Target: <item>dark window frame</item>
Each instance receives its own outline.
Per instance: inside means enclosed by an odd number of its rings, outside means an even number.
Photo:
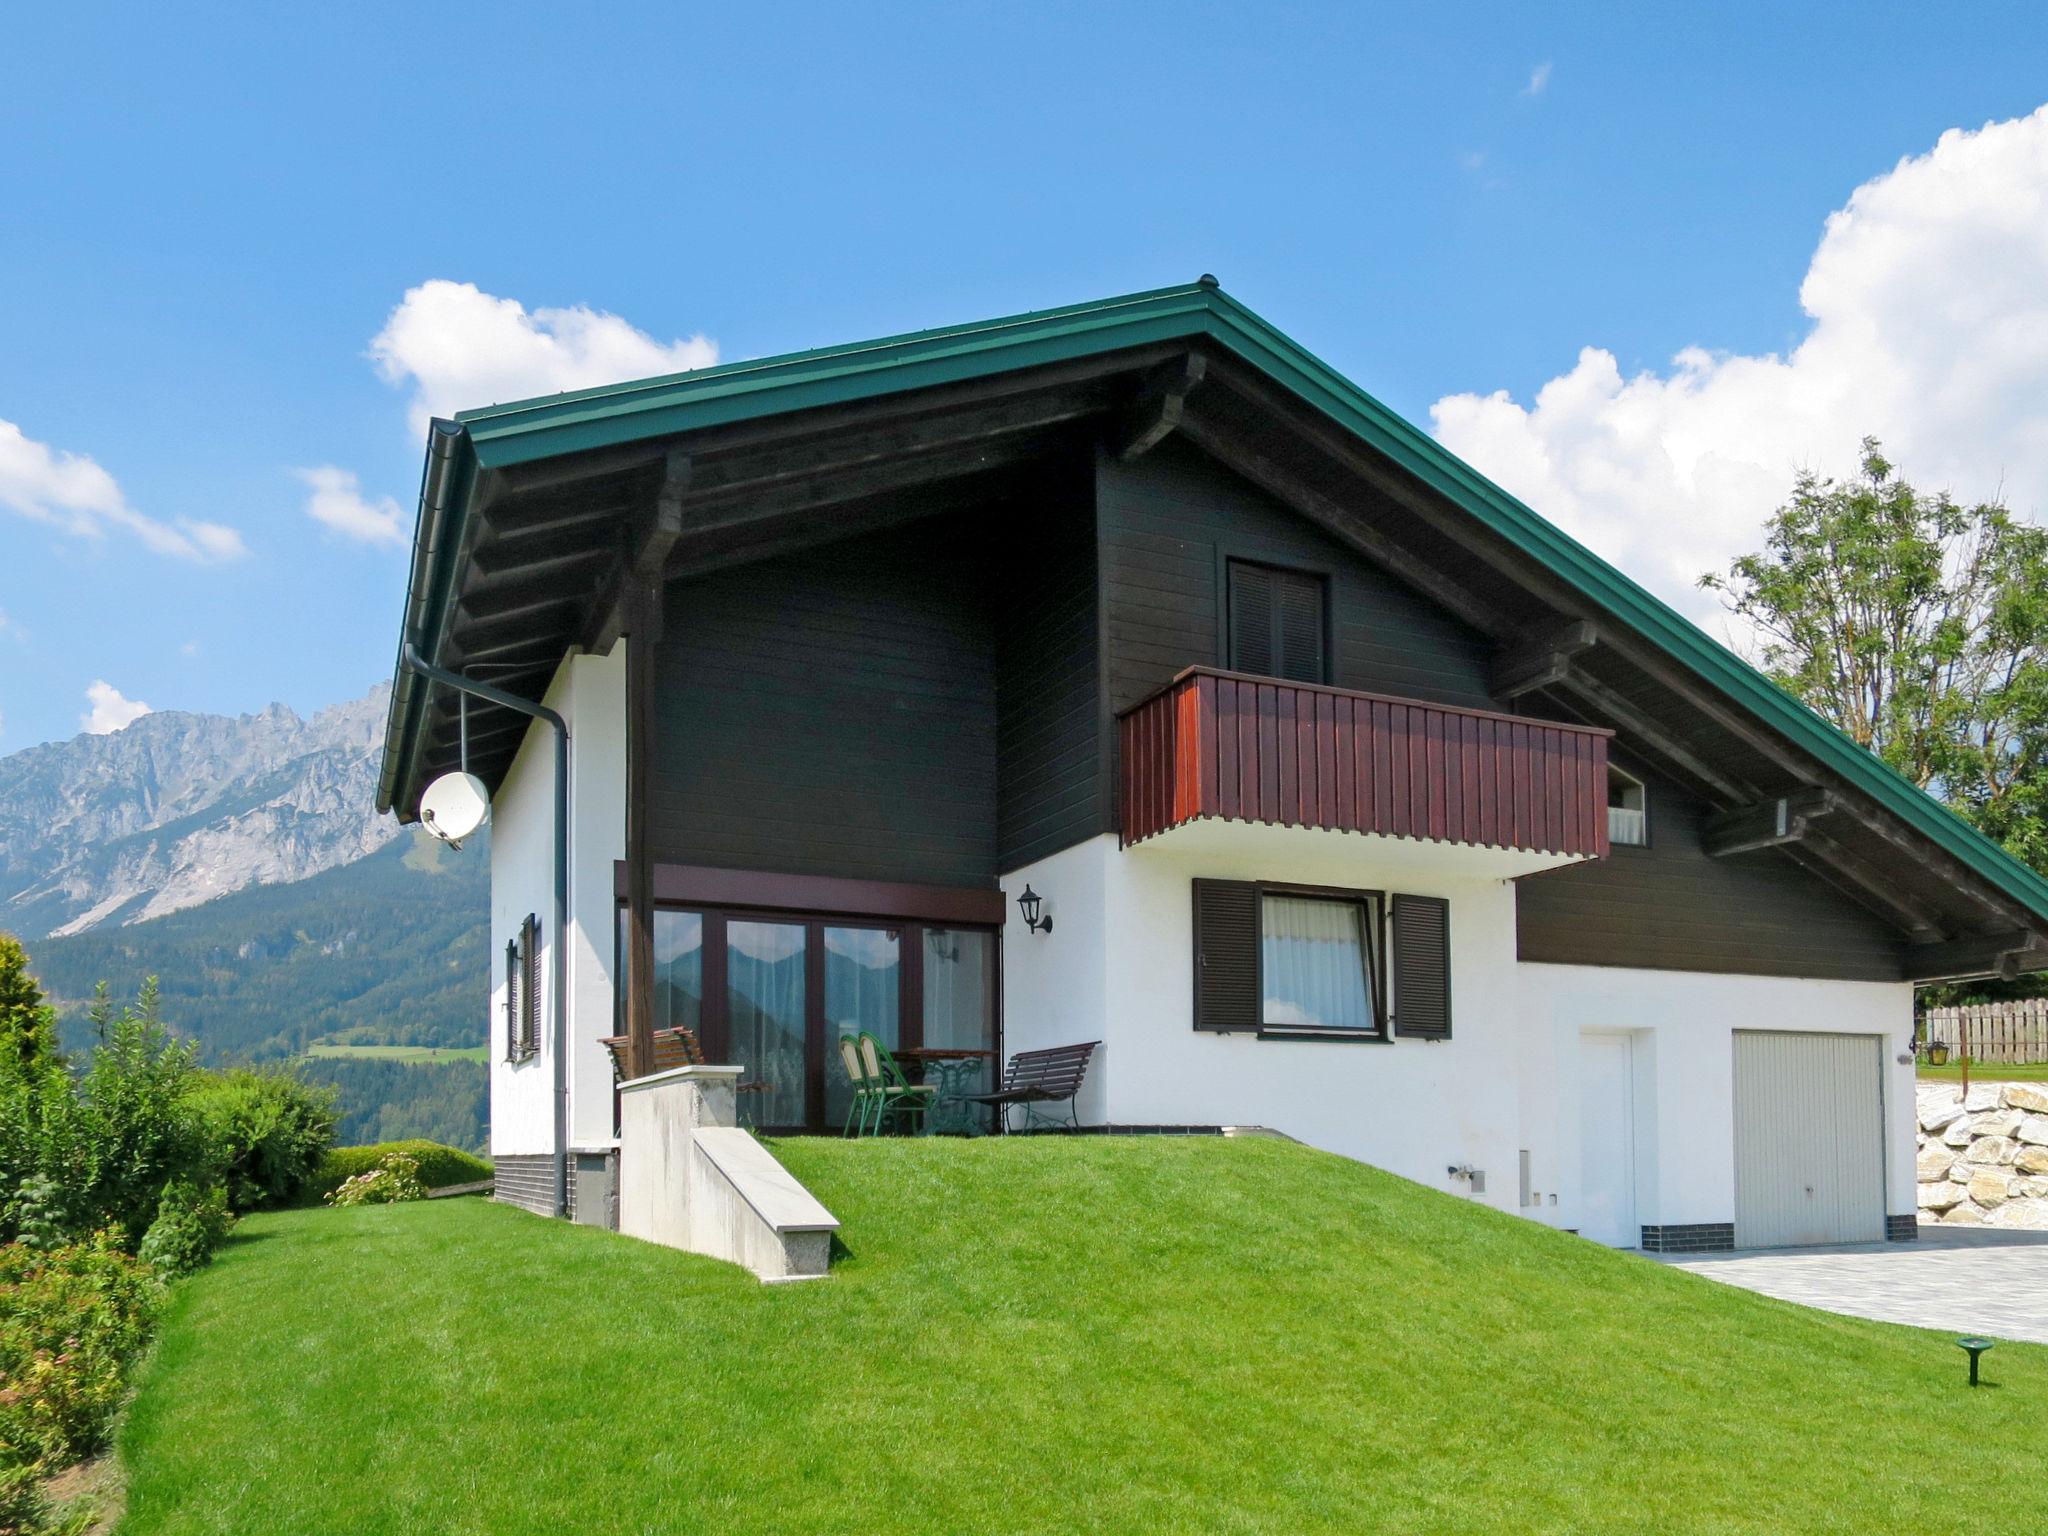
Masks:
[[[1386,890],[1352,888],[1252,880],[1259,919],[1255,956],[1259,1017],[1256,1038],[1263,1040],[1306,1040],[1357,1043],[1393,1043],[1389,1002],[1390,985],[1386,926],[1391,903]],[[1309,1027],[1268,1025],[1265,1020],[1264,902],[1268,894],[1342,903],[1363,909],[1367,919],[1362,925],[1367,947],[1367,989],[1374,1022],[1369,1030],[1342,1026]]]
[[[1003,981],[1003,924],[893,917],[880,914],[680,901],[656,901],[654,912],[689,912],[702,918],[702,989],[699,1038],[708,1061],[724,1061],[731,1051],[727,986],[728,925],[734,921],[803,926],[806,954],[805,1099],[817,1117],[814,1123],[752,1127],[764,1135],[835,1134],[838,1130],[824,1115],[827,1074],[837,1068],[836,1043],[811,1031],[812,1012],[823,1008],[823,929],[874,929],[897,934],[899,949],[897,1050],[923,1046],[924,934],[930,929],[984,932],[994,937],[991,985],[991,1081],[999,1081],[1004,1059]],[[626,961],[624,901],[617,901],[614,928],[614,1034],[624,1033]]]
[[[1276,672],[1255,672],[1248,675],[1271,676],[1281,680],[1333,687],[1334,674],[1333,573],[1326,569],[1296,565],[1250,553],[1218,548],[1218,663],[1227,670],[1241,671],[1232,641],[1234,596],[1233,567],[1244,566],[1307,579],[1316,585],[1319,602],[1319,625],[1320,675],[1312,678],[1287,678]]]

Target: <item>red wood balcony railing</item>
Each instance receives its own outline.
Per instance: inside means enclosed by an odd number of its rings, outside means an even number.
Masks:
[[[1127,845],[1203,817],[1371,833],[1566,855],[1605,857],[1608,851],[1606,730],[1192,667],[1119,717],[1121,835]]]

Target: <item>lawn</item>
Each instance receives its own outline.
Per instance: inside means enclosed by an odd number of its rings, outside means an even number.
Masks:
[[[1992,1391],[1964,1387],[1964,1359],[1946,1336],[1814,1313],[1678,1272],[1277,1140],[1012,1138],[1004,1141],[783,1142],[780,1155],[841,1216],[846,1252],[829,1280],[767,1288],[735,1268],[474,1200],[257,1216],[177,1299],[120,1441],[132,1482],[127,1533],[183,1533],[866,1532],[1851,1531],[1952,1529],[1964,1509],[2010,1525],[1990,1489],[2036,1461],[2048,1395],[2048,1349],[2005,1343],[1988,1359]]]
[[[485,1062],[488,1058],[488,1047],[483,1045],[468,1047],[436,1047],[409,1045],[369,1045],[314,1043],[306,1048],[306,1055],[316,1058],[379,1060],[420,1063],[440,1063],[462,1061]]]
[[[2006,1064],[1972,1063],[1969,1070],[1972,1081],[2048,1081],[2048,1063]],[[1944,1082],[1960,1081],[1962,1065],[1952,1060],[1939,1067],[1921,1061],[1916,1068],[1918,1078],[1923,1081]]]

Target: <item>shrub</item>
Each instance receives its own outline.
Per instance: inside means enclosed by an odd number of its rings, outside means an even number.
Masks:
[[[48,1474],[100,1448],[123,1396],[126,1368],[149,1338],[162,1297],[162,1283],[150,1268],[122,1252],[116,1234],[104,1230],[85,1242],[45,1252],[14,1244],[0,1247],[0,1384],[0,1474],[25,1472],[28,1479]],[[32,1498],[20,1491],[25,1477],[16,1476],[10,1497]]]
[[[67,1178],[65,1170],[44,1169],[79,1197],[76,1226],[95,1228],[118,1222],[133,1239],[151,1224],[166,1185],[182,1179],[203,1187],[218,1183],[222,1156],[190,1094],[195,1072],[193,1044],[173,1038],[158,1017],[154,979],[145,982],[136,1006],[113,1011],[101,990],[92,1012],[103,1039],[79,1088],[84,1166]]]
[[[325,1157],[311,1188],[316,1197],[330,1194],[351,1177],[373,1170],[388,1154],[401,1153],[417,1160],[419,1181],[430,1190],[489,1179],[494,1174],[490,1162],[455,1148],[424,1140],[411,1140],[332,1149]]]
[[[145,1233],[136,1256],[167,1276],[181,1276],[207,1263],[234,1223],[224,1189],[217,1185],[202,1190],[183,1180],[167,1185],[160,1199],[157,1217]]]
[[[419,1179],[419,1160],[400,1151],[385,1154],[375,1169],[350,1177],[326,1197],[334,1206],[348,1206],[393,1203],[421,1200],[426,1197],[426,1188]]]
[[[300,1197],[312,1183],[332,1143],[338,1116],[333,1089],[307,1082],[289,1070],[253,1070],[244,1068],[204,1075],[191,1094],[222,1160],[229,1207],[238,1212],[286,1204]]]

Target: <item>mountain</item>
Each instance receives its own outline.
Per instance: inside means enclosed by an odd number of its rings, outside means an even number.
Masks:
[[[399,827],[374,809],[377,762],[389,691],[381,684],[364,697],[301,718],[281,703],[239,718],[159,710],[116,732],[44,744],[0,758],[0,927],[27,940],[155,919],[247,887],[297,881],[361,858],[392,842]]]
[[[375,779],[389,688],[302,718],[281,704],[240,718],[160,711],[114,733],[48,744],[0,758],[0,928],[27,941],[33,969],[60,1008],[65,1048],[81,1053],[93,1043],[84,1007],[104,979],[117,998],[131,997],[146,975],[159,977],[165,1021],[197,1042],[207,1063],[283,1061],[312,1044],[478,1046],[487,1034],[488,838],[479,836],[457,853],[374,812]],[[305,1070],[340,1089],[344,1139],[420,1135],[471,1148],[484,1143],[486,1069],[480,1061],[434,1062],[339,1056],[315,1060]]]
[[[146,975],[158,976],[166,1021],[197,1040],[208,1061],[277,1059],[300,1052],[312,1042],[341,1038],[368,1043],[471,1047],[484,1041],[487,991],[488,845],[481,837],[455,852],[414,830],[365,858],[288,885],[254,885],[202,905],[151,920],[40,940],[31,945],[32,968],[66,1018],[67,1045],[82,1044],[82,1010],[96,983],[105,979],[116,997],[132,996]]]

